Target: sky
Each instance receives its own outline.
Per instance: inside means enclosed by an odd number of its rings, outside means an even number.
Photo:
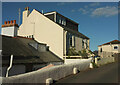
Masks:
[[[90,38],[90,49],[93,51],[98,49],[97,46],[105,43],[116,39],[118,40],[118,3],[116,2],[3,2],[2,5],[2,24],[4,24],[4,21],[17,20],[17,24],[19,20],[19,12],[18,10],[20,7],[21,11],[21,18],[20,23],[22,23],[22,13],[24,10],[24,8],[28,6],[30,10],[30,12],[34,9],[45,12],[56,11],[61,14],[65,16],[78,23],[79,23],[79,32],[85,35]]]

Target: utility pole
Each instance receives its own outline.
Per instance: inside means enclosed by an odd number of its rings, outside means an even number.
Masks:
[[[19,21],[18,25],[20,25],[20,7],[19,10]]]

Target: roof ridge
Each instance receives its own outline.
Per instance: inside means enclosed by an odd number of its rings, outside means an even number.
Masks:
[[[114,42],[119,42],[118,45],[120,42],[119,40],[112,40],[112,41],[105,43],[101,45],[98,46],[106,45],[111,43],[112,44]]]

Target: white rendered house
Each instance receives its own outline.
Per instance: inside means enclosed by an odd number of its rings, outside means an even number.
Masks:
[[[76,50],[79,51],[83,49],[89,49],[89,38],[82,34],[83,33],[78,32],[78,23],[75,22],[62,15],[55,11],[51,12],[45,13],[44,14],[40,12],[35,9],[30,13],[29,9],[27,6],[23,12],[22,24],[20,26],[18,30],[18,36],[29,37],[29,38],[33,38],[37,41],[41,43],[45,43],[46,44],[50,47],[49,49],[58,56],[63,59],[63,56],[66,56],[70,47],[75,47]]]
[[[112,41],[98,46],[98,55],[102,57],[110,57],[114,55],[115,53],[117,53],[115,54],[120,53],[120,41],[118,40],[114,40]]]
[[[13,21],[13,20],[9,21],[5,21],[5,22],[2,26],[1,31],[1,35],[9,36],[16,37],[17,36],[18,24],[16,24],[16,20]]]

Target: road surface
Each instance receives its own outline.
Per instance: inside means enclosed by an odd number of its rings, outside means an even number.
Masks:
[[[118,83],[118,65],[120,68],[120,64],[119,66],[118,63],[113,63],[109,64],[102,66],[98,68],[90,69],[89,69],[85,71],[77,73],[79,74],[71,75],[69,76],[59,80],[53,84],[54,85],[54,84],[63,83]]]

